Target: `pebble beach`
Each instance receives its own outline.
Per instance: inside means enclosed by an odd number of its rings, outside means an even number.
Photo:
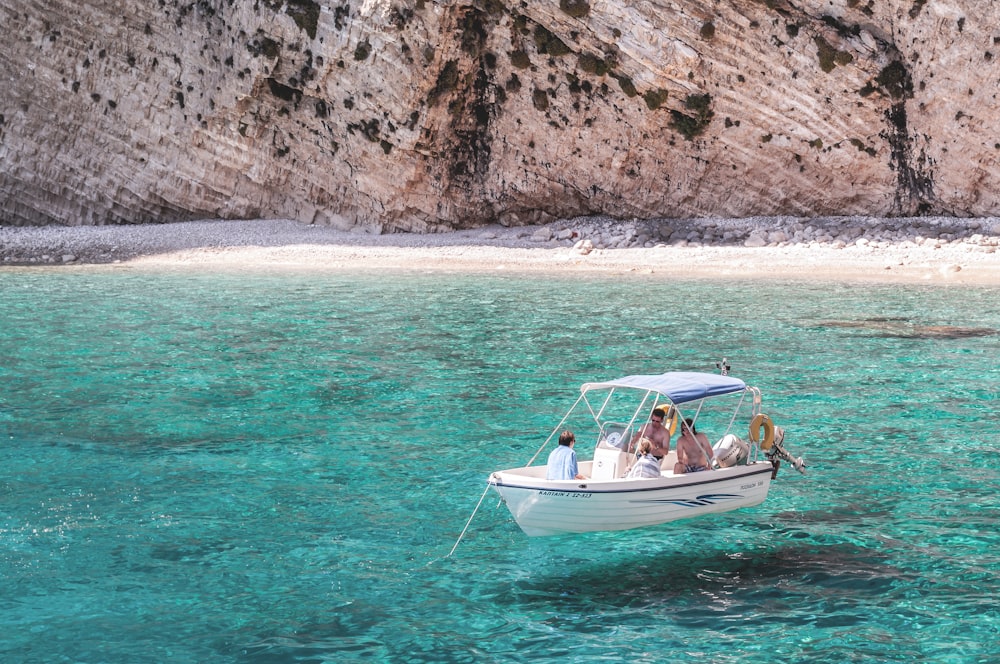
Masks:
[[[499,225],[440,233],[384,233],[354,229],[349,231],[286,220],[209,220],[153,225],[65,227],[0,227],[0,267],[93,266],[257,270],[349,270],[400,269],[428,271],[537,271],[585,274],[595,272],[633,273],[674,278],[762,279],[1000,284],[1000,219],[826,217],[822,218],[759,217],[738,219],[673,219],[620,221],[602,217],[584,217],[557,221],[543,226],[505,227]]]

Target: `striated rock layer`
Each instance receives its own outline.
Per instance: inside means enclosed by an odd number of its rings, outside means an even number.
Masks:
[[[519,225],[581,215],[645,218],[772,215],[989,216],[1000,214],[1000,116],[997,99],[1000,57],[1000,4],[982,0],[801,0],[655,0],[620,2],[601,0],[448,1],[328,0],[72,0],[0,0],[0,21],[7,30],[0,51],[6,93],[0,99],[0,204],[3,224],[94,224],[272,217],[377,230],[431,231],[491,224]]]

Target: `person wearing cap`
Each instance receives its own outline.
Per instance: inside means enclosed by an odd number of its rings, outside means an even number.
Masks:
[[[652,444],[651,455],[660,460],[666,456],[670,449],[670,432],[665,425],[666,413],[663,408],[657,407],[652,410],[649,422],[645,423],[633,437],[632,441],[633,445],[640,443],[643,438],[648,439]]]
[[[685,418],[681,423],[681,435],[676,444],[677,462],[674,467],[674,474],[680,474],[711,470],[714,453],[706,435],[696,431],[693,419]]]
[[[575,441],[575,435],[570,431],[566,430],[560,434],[558,447],[550,453],[547,461],[546,480],[559,480],[586,479],[583,475],[579,474],[576,454],[573,448]]]

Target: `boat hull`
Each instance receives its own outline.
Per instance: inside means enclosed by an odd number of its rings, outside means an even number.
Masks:
[[[665,474],[659,478],[599,480],[544,480],[544,465],[494,472],[488,481],[500,495],[521,529],[529,536],[623,530],[654,525],[757,505],[766,499],[773,473],[772,463],[760,461],[748,465],[681,475]]]

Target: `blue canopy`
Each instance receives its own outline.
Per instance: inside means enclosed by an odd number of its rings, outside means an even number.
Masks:
[[[681,404],[712,396],[717,396],[741,391],[746,389],[745,381],[726,375],[696,372],[669,372],[657,375],[634,375],[604,382],[586,383],[581,386],[582,393],[597,389],[629,388],[655,392],[666,397],[674,404]]]

